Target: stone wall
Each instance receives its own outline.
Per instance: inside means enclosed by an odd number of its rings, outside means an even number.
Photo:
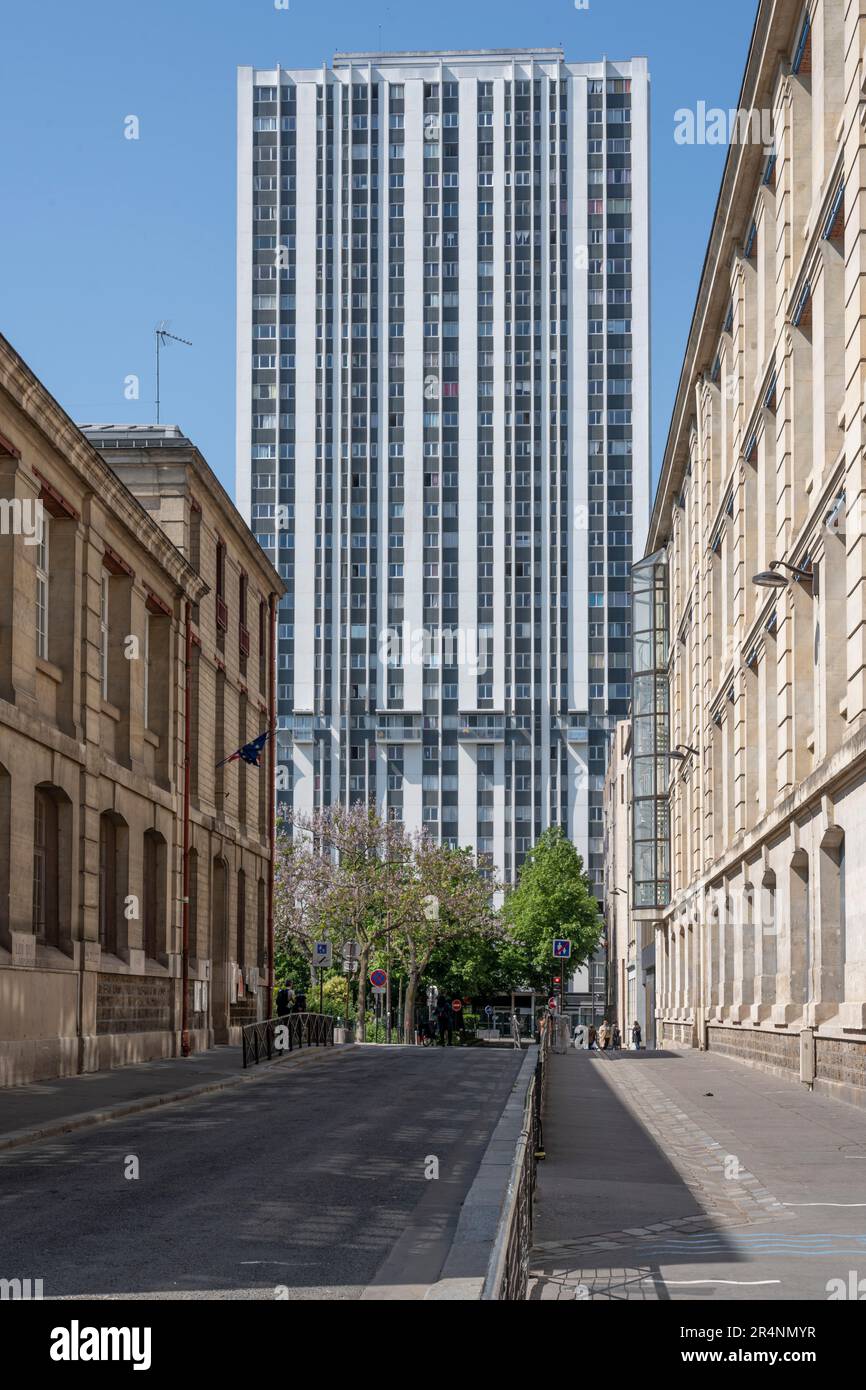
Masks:
[[[680,1023],[668,1021],[664,1021],[662,1025],[662,1045],[671,1044],[678,1047],[692,1048],[693,1044],[693,1025],[689,1023]]]
[[[130,976],[119,974],[99,974],[97,984],[96,1023],[97,1035],[142,1033],[170,1030],[172,1026],[173,981],[167,978]]]
[[[800,1041],[798,1033],[779,1033],[758,1029],[740,1029],[710,1026],[707,1031],[707,1050],[771,1071],[780,1072],[798,1079],[800,1074]]]
[[[817,1090],[826,1090],[840,1098],[866,1105],[866,1038],[851,1039],[823,1037],[815,1038],[816,1066],[815,1086]]]

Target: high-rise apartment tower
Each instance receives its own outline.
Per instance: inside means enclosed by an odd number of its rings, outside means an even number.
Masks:
[[[645,60],[573,64],[558,50],[336,55],[332,69],[239,70],[238,375],[238,503],[289,587],[279,622],[280,799],[300,810],[361,799],[450,843],[475,846],[509,880],[543,829],[560,824],[583,853],[599,894],[603,883],[602,794],[608,743],[614,723],[628,713],[631,692],[629,564],[643,549],[649,505],[648,77]]]

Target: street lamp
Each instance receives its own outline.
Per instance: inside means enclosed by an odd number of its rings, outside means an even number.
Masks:
[[[779,571],[786,570],[797,580],[812,585],[814,578],[814,571],[810,568],[795,566],[783,561],[772,561],[768,570],[753,576],[753,582],[757,587],[776,589],[787,588],[791,580]]]

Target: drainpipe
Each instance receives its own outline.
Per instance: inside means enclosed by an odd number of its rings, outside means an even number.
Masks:
[[[270,623],[268,664],[268,708],[270,736],[268,742],[268,831],[270,866],[268,878],[267,897],[268,972],[267,1018],[272,1012],[274,981],[274,879],[276,855],[275,803],[276,795],[276,640],[277,596],[272,592],[269,596],[269,619]]]
[[[181,1055],[187,1058],[190,1054],[188,996],[189,988],[189,888],[190,811],[191,764],[190,749],[191,740],[192,654],[191,603],[187,600],[185,604],[185,692],[184,725],[183,822],[182,895],[182,998],[181,1021]]]

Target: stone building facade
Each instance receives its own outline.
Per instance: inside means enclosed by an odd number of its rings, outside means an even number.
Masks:
[[[283,586],[203,462],[189,491],[201,510],[200,550],[181,548],[176,498],[140,503],[7,343],[0,337],[0,1084],[18,1084],[173,1054],[231,1036],[238,992],[237,878],[244,870],[244,995],[260,1010],[265,1002],[270,854],[265,773],[247,772],[245,790],[234,765],[222,772],[222,807],[216,811],[214,762],[239,746],[236,692],[241,683],[237,603],[231,587],[245,565],[250,597],[261,594],[271,612]],[[190,779],[201,788],[189,811],[191,849],[199,852],[198,871],[190,886],[189,944],[184,947],[184,860],[187,628],[192,652]],[[221,535],[229,625],[224,632],[226,689],[221,707],[205,676],[221,645],[213,631],[218,591],[211,572],[210,535]],[[272,652],[272,623],[254,624],[249,641],[248,726],[257,732],[271,723],[270,681],[259,687],[259,642]],[[225,906],[221,917],[214,903],[213,876],[225,873],[216,890]],[[183,1008],[183,981],[188,980],[189,1010]],[[264,882],[264,948],[260,908]]]
[[[606,879],[604,911],[608,966],[607,1017],[619,1025],[624,1042],[628,1042],[634,1021],[640,1022],[644,1044],[651,1046],[654,1040],[655,1014],[654,983],[654,932],[643,924],[633,909],[631,808],[632,804],[632,734],[630,720],[618,722],[613,736],[604,790]]]
[[[667,680],[658,682],[655,709],[634,709],[636,752],[640,718],[666,721],[670,743],[657,751],[667,784],[646,824],[658,843],[635,847],[635,875],[654,882],[635,913],[656,926],[659,1039],[668,1045],[699,1045],[852,1097],[866,1095],[866,552],[864,539],[866,303],[862,281],[866,241],[866,141],[861,116],[866,69],[866,9],[861,3],[766,1],[759,8],[741,96],[738,135],[729,152],[677,397],[643,564],[666,574]],[[772,112],[772,147],[759,136]]]

